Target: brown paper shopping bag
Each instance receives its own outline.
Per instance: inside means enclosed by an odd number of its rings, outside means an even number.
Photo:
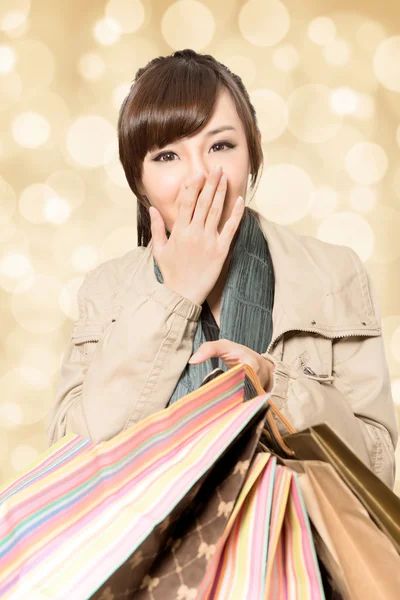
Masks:
[[[365,508],[336,472],[332,466],[320,461],[297,461],[289,460],[284,463],[298,472],[301,487],[308,514],[322,539],[339,568],[333,572],[333,576],[339,577],[338,585],[345,597],[354,600],[398,600],[400,593],[400,557],[392,543],[371,519]]]

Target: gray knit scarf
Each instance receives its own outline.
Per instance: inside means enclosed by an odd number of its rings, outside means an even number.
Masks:
[[[193,341],[193,353],[205,342],[220,339],[228,339],[248,347],[259,353],[265,353],[272,337],[272,316],[275,282],[272,261],[264,234],[256,218],[250,209],[246,206],[235,244],[221,301],[220,330],[206,301],[202,305],[202,309]],[[224,371],[229,369],[220,359],[215,357],[198,364],[187,364],[182,373],[168,404],[169,405],[200,387],[205,377],[214,369],[218,367]],[[163,277],[153,256],[155,274],[159,282],[163,284]]]

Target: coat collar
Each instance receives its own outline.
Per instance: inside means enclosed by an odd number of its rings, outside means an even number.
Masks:
[[[274,223],[254,211],[268,244],[274,268],[275,280],[275,292],[273,316],[274,330],[273,338],[276,339],[285,331],[297,330],[314,331],[331,338],[349,335],[379,335],[381,331],[376,316],[373,311],[367,273],[361,262],[347,247],[325,243],[313,237],[300,235],[285,226]]]
[[[273,337],[271,345],[286,331],[306,331],[318,333],[330,338],[343,337],[347,335],[379,335],[381,331],[377,318],[373,311],[367,273],[360,259],[356,258],[347,247],[325,243],[313,237],[300,235],[285,226],[272,222],[250,208],[256,217],[267,241],[274,269],[275,281],[275,291],[273,313]],[[140,278],[141,282],[156,280],[152,255],[153,240],[143,250],[142,272]]]

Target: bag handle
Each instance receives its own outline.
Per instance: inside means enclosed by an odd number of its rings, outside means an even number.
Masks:
[[[267,420],[276,441],[283,452],[290,456],[294,456],[294,451],[286,445],[278,428],[272,413],[274,413],[275,417],[280,421],[290,434],[297,433],[295,429],[273,402],[270,398],[268,403],[271,410],[267,410]],[[248,364],[241,363],[239,367],[244,367],[245,371],[252,383],[258,395],[261,395],[266,393],[261,384],[254,370]],[[262,433],[268,437],[270,437],[269,432],[263,427]]]

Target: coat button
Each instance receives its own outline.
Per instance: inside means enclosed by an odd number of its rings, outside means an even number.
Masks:
[[[315,319],[314,321],[313,319],[311,322],[312,325],[315,325],[316,323]]]
[[[361,324],[365,326],[366,324],[366,322],[362,321]]]

